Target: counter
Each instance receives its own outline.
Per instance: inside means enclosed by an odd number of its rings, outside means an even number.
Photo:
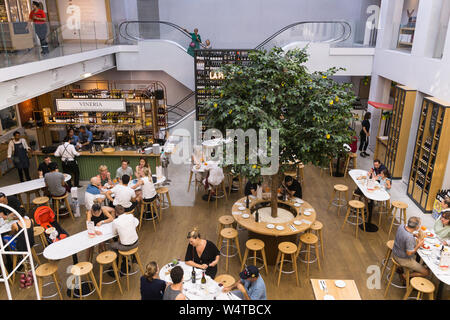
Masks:
[[[116,170],[121,166],[121,161],[124,159],[129,160],[130,164],[129,165],[133,170],[133,174],[139,162],[140,157],[145,157],[150,166],[153,173],[156,173],[156,166],[160,164],[160,154],[141,154],[134,151],[116,151],[112,153],[104,153],[100,151],[98,152],[92,153],[88,151],[81,151],[77,160],[80,171],[80,181],[87,181],[94,176],[98,174],[98,169],[100,165],[106,165],[111,174],[111,178],[114,179]],[[35,159],[37,167],[43,160],[45,154],[40,151],[34,151],[33,155]],[[62,170],[61,158],[50,154],[53,162],[57,162],[59,166],[60,170]]]

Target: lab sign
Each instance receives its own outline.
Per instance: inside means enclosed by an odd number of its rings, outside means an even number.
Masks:
[[[57,111],[75,111],[98,112],[102,112],[106,111],[111,112],[125,112],[126,108],[125,99],[56,99]]]

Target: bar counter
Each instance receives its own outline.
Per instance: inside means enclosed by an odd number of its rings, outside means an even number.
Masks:
[[[153,173],[156,173],[156,166],[160,164],[160,154],[142,154],[135,151],[116,151],[112,153],[103,153],[101,150],[94,153],[87,151],[80,151],[80,156],[76,158],[80,171],[80,181],[88,181],[92,177],[98,174],[98,169],[100,165],[106,165],[111,174],[111,178],[114,179],[116,171],[121,165],[121,161],[124,159],[130,161],[129,165],[132,169],[134,174],[135,169],[139,162],[140,157],[145,157],[147,160]],[[45,155],[48,155],[40,151],[34,151],[33,155],[35,159],[37,167],[43,160]],[[49,153],[53,162],[57,162],[61,171],[62,171],[61,157],[55,157],[53,153]]]

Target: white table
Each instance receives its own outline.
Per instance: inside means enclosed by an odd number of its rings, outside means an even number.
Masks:
[[[0,234],[6,233],[11,231],[12,225],[19,220],[13,220],[9,221],[5,220],[3,224],[3,225],[0,226]]]
[[[189,300],[214,300],[214,296],[218,300],[242,300],[235,295],[231,293],[227,294],[227,293],[222,292],[222,289],[217,282],[207,275],[205,275],[206,280],[206,284],[201,285],[202,274],[203,270],[195,268],[196,274],[196,282],[194,285],[191,280],[192,267],[185,264],[185,262],[180,261],[178,265],[182,267],[184,272],[183,285],[183,293],[187,298]],[[170,263],[164,266],[160,269],[159,276],[161,280],[168,282],[172,282],[170,275],[171,268]]]
[[[367,190],[367,179],[358,180],[359,177],[368,175],[368,171],[359,169],[354,169],[349,171],[350,176],[366,198],[365,204],[369,211],[369,215],[365,224],[365,228],[366,232],[374,232],[378,231],[378,227],[371,223],[372,215],[372,208],[368,206],[367,198],[373,201],[386,201],[390,199],[390,195],[385,189],[381,187],[377,181],[374,181],[376,186],[379,188],[372,191]],[[361,224],[360,228],[363,229]]]
[[[102,224],[100,227],[96,227],[96,230],[102,231],[102,235],[97,235],[91,239],[86,230],[83,231],[51,244],[44,249],[43,253],[45,258],[49,260],[60,260],[82,251],[83,251],[101,243],[110,239],[118,235],[113,233],[112,226],[112,222],[106,224]],[[134,218],[136,227],[138,226],[139,222],[138,218]]]

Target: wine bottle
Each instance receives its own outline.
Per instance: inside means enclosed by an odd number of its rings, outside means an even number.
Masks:
[[[191,276],[191,280],[193,284],[196,282],[196,276],[195,269],[193,266]]]
[[[259,215],[258,208],[255,213],[255,222],[259,222]]]
[[[249,195],[247,195],[246,202],[246,208],[249,208]]]
[[[205,272],[202,273],[201,284],[206,284],[206,281]]]

